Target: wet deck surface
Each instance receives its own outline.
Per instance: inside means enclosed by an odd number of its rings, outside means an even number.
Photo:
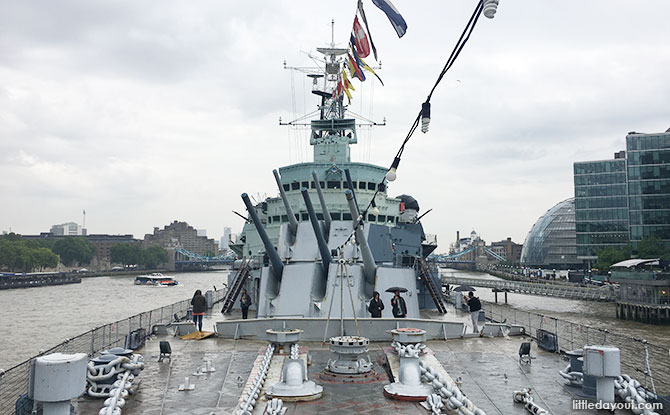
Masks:
[[[268,344],[263,341],[231,340],[214,337],[201,340],[181,340],[172,336],[155,336],[139,353],[143,354],[146,367],[139,377],[142,383],[137,393],[129,397],[123,411],[123,415],[156,414],[233,414],[257,355]],[[532,387],[535,402],[554,415],[595,412],[584,410],[573,410],[571,388],[565,387],[557,372],[566,365],[566,361],[556,355],[541,351],[533,344],[532,354],[535,358],[529,367],[518,365],[518,349],[524,338],[481,338],[477,337],[444,341],[428,341],[427,345],[452,378],[461,381],[461,390],[478,406],[489,414],[527,414],[522,404],[513,404],[512,391]],[[310,350],[313,362],[309,367],[310,379],[323,386],[323,397],[317,401],[298,403],[285,403],[287,414],[342,414],[351,413],[374,414],[427,414],[426,410],[417,403],[396,401],[383,397],[382,386],[390,382],[385,375],[377,382],[362,384],[339,384],[320,380],[317,375],[332,356],[327,347],[319,342],[300,342]],[[84,397],[75,402],[79,414],[97,414],[104,401]],[[370,356],[375,365],[375,370],[386,374],[385,368],[379,365],[386,360],[382,349],[391,343],[381,342],[370,344]],[[172,348],[172,359],[158,363],[159,340],[168,340]],[[205,360],[210,360],[216,369],[214,373],[194,377],[198,367],[203,367]],[[178,392],[179,385],[184,383],[185,375],[197,386],[194,391]],[[255,413],[262,413],[266,401],[259,399]],[[214,324],[210,316],[203,328],[207,330]]]

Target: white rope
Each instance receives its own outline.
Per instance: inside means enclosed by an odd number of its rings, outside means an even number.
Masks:
[[[645,340],[642,341],[645,351],[645,362],[648,376],[649,376],[653,392],[656,393],[656,390],[650,365],[649,360],[648,342]]]

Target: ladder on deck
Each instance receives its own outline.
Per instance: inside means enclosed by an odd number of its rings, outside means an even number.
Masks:
[[[243,260],[241,265],[235,277],[232,285],[224,301],[222,312],[227,314],[230,313],[237,298],[240,293],[243,286],[249,276],[251,271],[250,264],[250,259],[248,260]]]
[[[438,289],[434,283],[430,270],[426,261],[422,258],[418,258],[416,262],[418,266],[419,273],[431,296],[435,304],[438,311],[443,314],[447,314],[447,311],[443,301],[442,300],[441,293]]]

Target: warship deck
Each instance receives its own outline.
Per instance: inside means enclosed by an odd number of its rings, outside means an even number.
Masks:
[[[256,359],[267,345],[267,341],[251,340],[235,340],[212,337],[201,340],[181,340],[170,335],[153,336],[139,352],[143,355],[146,367],[139,377],[141,385],[137,393],[128,397],[122,415],[191,414],[195,415],[235,413],[237,404]],[[426,341],[426,345],[453,379],[460,383],[461,390],[478,406],[488,414],[527,414],[522,404],[515,404],[512,399],[512,391],[532,387],[534,401],[554,415],[581,413],[594,413],[594,410],[573,410],[573,399],[583,399],[575,395],[577,390],[565,386],[557,372],[567,364],[559,355],[542,351],[533,343],[532,352],[533,360],[531,366],[521,366],[518,362],[518,351],[521,343],[529,339],[524,336],[501,338],[467,337],[460,339]],[[392,376],[384,351],[391,342],[371,342],[369,353],[377,372],[384,374],[379,381],[368,383],[333,383],[319,379],[318,375],[332,355],[327,346],[319,342],[300,341],[301,347],[309,349],[312,364],[308,367],[310,379],[323,386],[322,399],[299,403],[285,402],[286,414],[337,414],[350,413],[373,414],[425,414],[430,413],[418,403],[393,400],[385,397],[381,390]],[[74,403],[78,413],[89,414],[98,413],[103,401],[82,396]],[[158,362],[160,340],[169,340],[172,350],[172,359]],[[193,375],[205,360],[210,360],[217,371],[199,376]],[[187,375],[196,386],[195,390],[186,392],[177,390]],[[216,313],[205,317],[204,327],[207,331],[222,315]],[[263,414],[266,403],[265,398],[260,398],[253,413]]]

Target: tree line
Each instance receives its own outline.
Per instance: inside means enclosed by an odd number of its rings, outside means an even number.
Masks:
[[[84,265],[89,264],[95,255],[96,250],[94,245],[84,237],[68,237],[52,240],[23,239],[20,234],[12,233],[0,236],[0,269],[16,272],[31,272],[36,270],[41,271],[48,268],[55,268],[59,262],[67,266]],[[155,268],[162,263],[166,262],[168,258],[167,251],[161,247],[155,246],[144,249],[138,245],[123,243],[115,245],[111,248],[111,262],[125,265],[136,265],[148,268]]]
[[[30,272],[35,269],[42,270],[46,268],[53,268],[57,266],[59,262],[59,257],[49,248],[41,245],[40,242],[32,240],[24,240],[19,236],[14,234],[0,236],[0,269],[5,269],[14,272]]]
[[[661,239],[653,237],[646,237],[637,243],[637,253],[636,257],[642,259],[651,259],[658,258],[670,260],[670,247],[666,247]],[[630,245],[620,248],[612,247],[599,250],[597,254],[598,258],[594,266],[597,269],[606,271],[614,264],[632,258],[633,254],[633,250]]]
[[[120,263],[125,267],[129,265],[136,265],[148,268],[154,268],[163,263],[167,262],[168,258],[167,252],[164,248],[157,246],[151,246],[147,248],[143,248],[136,244],[121,243],[111,247],[110,252],[111,262],[116,263]]]

